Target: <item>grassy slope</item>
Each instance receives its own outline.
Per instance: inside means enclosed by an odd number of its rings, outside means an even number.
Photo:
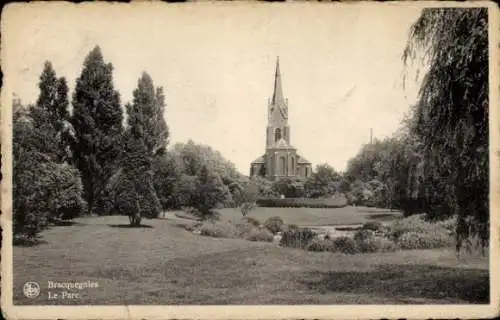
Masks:
[[[75,304],[291,304],[299,303],[318,304],[363,303],[454,303],[487,302],[488,292],[488,265],[486,257],[471,257],[459,262],[452,250],[429,250],[348,256],[326,253],[314,253],[278,247],[268,243],[258,243],[232,239],[216,239],[194,235],[179,228],[174,220],[145,220],[151,228],[128,228],[123,226],[129,221],[125,216],[78,219],[79,225],[55,227],[44,233],[45,244],[34,247],[14,247],[14,295],[16,304],[53,304],[47,298],[47,281],[98,281],[100,288],[81,291],[81,299],[70,303]],[[28,301],[21,293],[23,283],[30,280],[40,282],[43,294],[37,299]],[[58,300],[59,305],[71,302]]]

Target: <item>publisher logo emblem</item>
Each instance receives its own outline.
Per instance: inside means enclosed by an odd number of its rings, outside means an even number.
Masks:
[[[40,287],[38,283],[36,282],[26,282],[23,287],[23,291],[24,295],[28,298],[33,298],[31,299],[38,297],[40,293]]]

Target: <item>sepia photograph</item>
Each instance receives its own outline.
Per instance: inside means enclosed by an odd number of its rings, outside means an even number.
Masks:
[[[284,4],[256,2],[177,4],[158,3],[122,4],[87,3],[12,3],[3,9],[1,21],[2,115],[2,312],[8,319],[77,318],[243,318],[320,317],[327,318],[440,317],[485,317],[498,315],[498,241],[498,147],[498,8],[492,3],[417,2],[347,4],[296,2]]]

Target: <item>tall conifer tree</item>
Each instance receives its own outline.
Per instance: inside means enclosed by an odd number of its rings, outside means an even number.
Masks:
[[[81,172],[89,213],[93,210],[108,180],[116,170],[117,161],[121,153],[121,135],[123,131],[123,114],[120,105],[119,93],[114,89],[112,75],[113,67],[111,63],[105,63],[100,49],[97,45],[86,57],[81,75],[77,80],[72,102],[74,110],[72,120],[76,135],[76,142],[73,149],[74,160],[76,165]]]
[[[57,78],[56,74],[50,61],[44,62],[44,68],[40,77],[39,86],[40,92],[37,100],[36,105],[30,107],[31,115],[33,119],[35,128],[39,133],[38,138],[38,145],[40,152],[45,153],[56,161],[61,162],[66,159],[66,151],[69,141],[70,126],[68,126],[69,114],[68,88],[65,77]]]
[[[167,143],[168,129],[164,119],[164,97],[162,88],[155,89],[152,79],[146,72],[139,78],[137,87],[133,93],[133,102],[127,105],[127,128],[125,136],[125,155],[123,164],[124,174],[129,190],[124,190],[123,198],[128,198],[135,194],[138,198],[138,202],[130,201],[132,205],[131,210],[127,210],[131,224],[138,225],[142,216],[151,217],[156,217],[161,209],[160,203],[155,190],[153,180],[153,162],[155,158],[163,153]]]

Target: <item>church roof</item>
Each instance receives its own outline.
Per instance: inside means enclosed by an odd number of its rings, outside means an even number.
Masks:
[[[263,154],[262,156],[261,156],[252,162],[252,164],[258,164],[265,163],[265,158]]]
[[[298,159],[297,163],[302,164],[300,163],[305,164],[311,164],[311,162],[310,162],[303,157],[304,156],[299,155],[299,159]]]

